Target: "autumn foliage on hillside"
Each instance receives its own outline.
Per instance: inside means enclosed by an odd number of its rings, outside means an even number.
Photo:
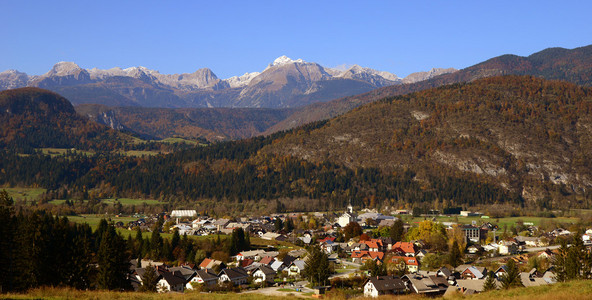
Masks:
[[[584,193],[592,184],[592,156],[588,150],[592,145],[592,90],[564,82],[550,81],[528,76],[505,76],[482,79],[469,83],[451,85],[401,96],[386,98],[381,101],[361,107],[331,121],[321,128],[305,135],[296,131],[277,143],[265,149],[264,153],[287,154],[313,161],[327,160],[350,167],[379,168],[386,172],[396,172],[400,169],[414,170],[427,189],[435,188],[434,179],[446,175],[461,178],[470,178],[494,184],[534,200],[552,196],[564,197]]]
[[[56,148],[67,148],[111,150],[121,145],[121,141],[116,132],[110,130],[106,127],[89,121],[81,116],[77,115],[73,107],[68,100],[53,92],[37,88],[19,88],[21,89],[8,90],[0,92],[0,128],[0,148],[7,149],[17,149],[21,151],[28,152],[35,148],[51,147]]]

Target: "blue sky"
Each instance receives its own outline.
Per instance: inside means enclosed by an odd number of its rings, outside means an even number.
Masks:
[[[0,4],[0,35],[4,42],[0,49],[0,70],[15,69],[31,74],[43,74],[59,61],[73,61],[85,68],[101,68],[143,66],[165,73],[188,73],[207,66],[221,78],[262,70],[278,56],[286,55],[294,59],[300,58],[330,67],[345,64],[355,64],[391,72],[400,76],[434,67],[464,68],[492,57],[504,54],[528,55],[549,47],[573,48],[592,44],[592,1],[290,1],[14,1],[2,0]]]

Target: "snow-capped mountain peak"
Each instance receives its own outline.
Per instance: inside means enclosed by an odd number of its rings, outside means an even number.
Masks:
[[[269,66],[277,66],[286,64],[297,63],[305,63],[305,61],[301,59],[293,60],[290,58],[284,55],[275,59],[271,65]]]

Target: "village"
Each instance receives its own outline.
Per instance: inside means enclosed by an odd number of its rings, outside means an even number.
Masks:
[[[160,231],[177,232],[182,236],[212,236],[231,235],[241,230],[247,236],[271,243],[242,251],[223,260],[205,256],[201,262],[172,264],[148,259],[132,259],[129,279],[135,290],[142,290],[146,270],[151,267],[155,270],[158,292],[236,292],[284,295],[291,293],[306,295],[320,295],[332,289],[348,289],[350,294],[375,297],[380,295],[416,293],[426,295],[444,295],[448,293],[470,294],[505,287],[509,271],[516,274],[512,286],[536,286],[557,283],[555,259],[560,250],[560,241],[580,240],[583,246],[590,248],[592,229],[583,228],[580,234],[560,227],[544,232],[538,226],[521,223],[514,231],[502,230],[485,218],[480,223],[464,224],[453,222],[439,222],[427,215],[419,224],[408,224],[401,220],[411,212],[399,210],[390,215],[367,210],[356,213],[351,205],[341,214],[332,219],[322,213],[303,214],[299,213],[274,214],[257,218],[213,218],[197,215],[196,210],[174,210],[169,214],[160,215],[166,220]],[[114,225],[131,230],[150,231],[157,216],[140,218],[127,224],[119,222]],[[323,279],[311,278],[320,272],[311,270],[311,251],[320,253],[329,267]],[[461,211],[458,216],[475,216],[475,212]]]

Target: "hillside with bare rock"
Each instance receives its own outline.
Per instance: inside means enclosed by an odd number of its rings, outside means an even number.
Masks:
[[[330,121],[322,127],[307,133],[293,132],[280,141],[266,147],[262,153],[291,156],[317,163],[329,161],[351,168],[378,168],[387,173],[410,169],[417,174],[415,178],[430,187],[432,177],[446,175],[492,183],[506,190],[519,193],[529,201],[543,201],[552,195],[558,194],[576,201],[592,187],[592,155],[589,150],[592,146],[592,90],[564,82],[550,81],[527,76],[505,76],[478,80],[471,83],[448,85],[402,96],[391,97],[363,106]]]

